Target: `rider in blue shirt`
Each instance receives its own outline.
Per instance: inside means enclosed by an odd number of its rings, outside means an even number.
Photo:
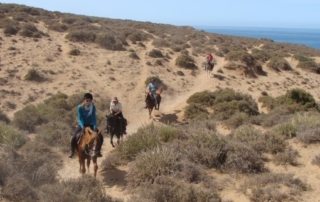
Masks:
[[[89,127],[93,130],[97,131],[96,112],[96,108],[92,101],[93,101],[93,97],[91,93],[86,93],[84,96],[83,103],[82,103],[77,106],[77,125],[78,125],[72,136],[71,141],[71,152],[68,158],[72,158],[74,154],[75,148],[76,147],[77,135],[81,132],[82,132],[85,127]],[[100,150],[101,146],[100,144],[98,147],[97,145],[98,154],[96,155],[101,156]],[[100,136],[102,141],[103,141],[103,137],[101,136]]]

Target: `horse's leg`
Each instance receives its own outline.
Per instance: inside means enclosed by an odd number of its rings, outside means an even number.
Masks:
[[[115,147],[113,142],[113,138],[114,134],[115,133],[111,132],[110,137],[110,142],[113,148],[114,147]]]
[[[120,143],[120,139],[121,137],[120,136],[122,135],[118,134],[117,137],[117,145],[121,144]]]
[[[80,173],[84,174],[86,171],[85,164],[85,160],[84,156],[80,154],[79,157],[80,169]]]
[[[90,170],[90,168],[89,170],[90,166],[91,158],[89,156],[87,159],[87,169],[89,174]]]
[[[91,160],[93,160],[94,170],[94,177],[96,177],[98,168],[97,162],[97,158],[95,157]]]
[[[149,112],[149,119],[150,119],[153,117],[151,116],[153,108],[148,108]]]

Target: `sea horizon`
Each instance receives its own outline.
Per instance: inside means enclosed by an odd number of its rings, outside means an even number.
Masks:
[[[320,29],[316,28],[291,28],[269,27],[248,27],[226,26],[195,26],[196,29],[205,31],[211,33],[221,34],[230,36],[234,36],[254,38],[260,39],[262,38],[266,39],[270,39],[276,42],[280,42],[301,45],[305,45],[312,48],[319,49],[320,51]]]

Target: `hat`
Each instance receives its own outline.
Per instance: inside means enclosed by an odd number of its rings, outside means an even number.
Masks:
[[[117,97],[113,97],[112,102],[117,101],[118,101],[118,98]]]

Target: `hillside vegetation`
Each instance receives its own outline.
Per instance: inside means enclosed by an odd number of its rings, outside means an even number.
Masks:
[[[224,36],[197,30],[191,27],[74,15],[18,5],[0,3],[0,185],[0,200],[11,201],[96,201],[100,202],[127,201],[183,202],[188,201],[235,201],[239,202],[252,201],[318,201],[320,189],[319,173],[320,157],[320,94],[319,87],[320,51],[303,46],[275,42],[271,40]],[[81,176],[78,172],[78,160],[67,158],[70,136],[76,123],[76,106],[80,103],[85,92],[93,93],[98,115],[98,127],[103,130],[105,126],[105,117],[109,110],[110,98],[117,96],[123,105],[124,114],[128,121],[128,133],[123,142],[113,150],[106,135],[103,147],[103,158],[99,159],[99,171],[96,180],[91,173]],[[154,111],[150,120],[144,105],[146,86],[153,77],[161,87],[163,99],[159,111]],[[203,71],[203,63],[208,52],[215,54],[216,64],[212,73]]]

